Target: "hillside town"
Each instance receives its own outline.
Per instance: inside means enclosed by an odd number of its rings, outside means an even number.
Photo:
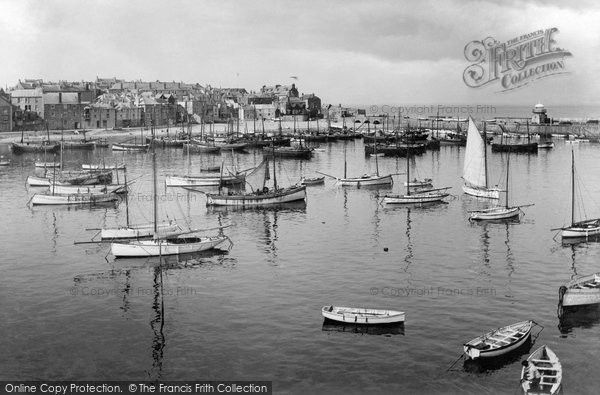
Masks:
[[[203,86],[197,83],[167,82],[127,81],[115,78],[96,78],[96,81],[66,82],[46,82],[40,79],[22,79],[13,87],[6,90],[0,89],[0,132],[48,129],[56,130],[67,129],[75,130],[100,128],[108,129],[149,126],[152,119],[157,126],[167,126],[185,122],[196,123],[223,123],[232,120],[286,118],[295,118],[299,121],[323,118],[321,99],[313,93],[301,94],[295,84],[285,85],[262,86],[258,91],[248,91],[244,88],[215,88],[208,85]]]

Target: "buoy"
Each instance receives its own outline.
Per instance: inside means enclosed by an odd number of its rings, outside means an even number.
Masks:
[[[387,252],[388,251],[388,247],[384,247],[384,251]]]

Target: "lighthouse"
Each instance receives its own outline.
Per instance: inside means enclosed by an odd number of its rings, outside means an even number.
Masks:
[[[534,107],[532,111],[533,113],[532,120],[532,124],[544,124],[549,123],[549,120],[547,116],[547,111],[544,106],[543,104],[539,103],[534,106]]]

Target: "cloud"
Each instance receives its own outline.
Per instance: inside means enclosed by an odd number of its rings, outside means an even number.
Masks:
[[[300,90],[318,93],[326,101],[367,103],[384,101],[439,102],[492,100],[529,102],[532,96],[548,101],[545,96],[589,99],[597,102],[594,92],[600,87],[590,75],[595,75],[599,62],[600,30],[593,28],[600,15],[598,6],[590,1],[582,9],[557,0],[520,2],[411,0],[399,2],[391,0],[372,2],[307,0],[300,2],[261,0],[250,2],[228,1],[186,1],[168,2],[152,0],[57,0],[50,2],[11,0],[4,2],[0,22],[0,44],[9,55],[0,71],[0,81],[11,86],[20,78],[33,78],[78,80],[106,76],[134,79],[198,82],[215,86],[241,86],[253,91],[264,84],[289,83],[289,75],[298,75]],[[574,53],[567,63],[572,74],[559,79],[552,78],[510,95],[497,95],[491,90],[476,90],[465,87],[461,74],[468,64],[462,51],[468,42],[491,36],[502,42],[526,33],[555,26],[561,29],[557,36],[558,44]]]

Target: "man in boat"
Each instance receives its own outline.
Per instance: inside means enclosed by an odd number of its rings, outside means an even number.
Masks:
[[[525,373],[522,381],[529,382],[529,389],[538,389],[540,385],[541,375],[539,371],[531,361],[525,360],[521,362],[525,369]]]

